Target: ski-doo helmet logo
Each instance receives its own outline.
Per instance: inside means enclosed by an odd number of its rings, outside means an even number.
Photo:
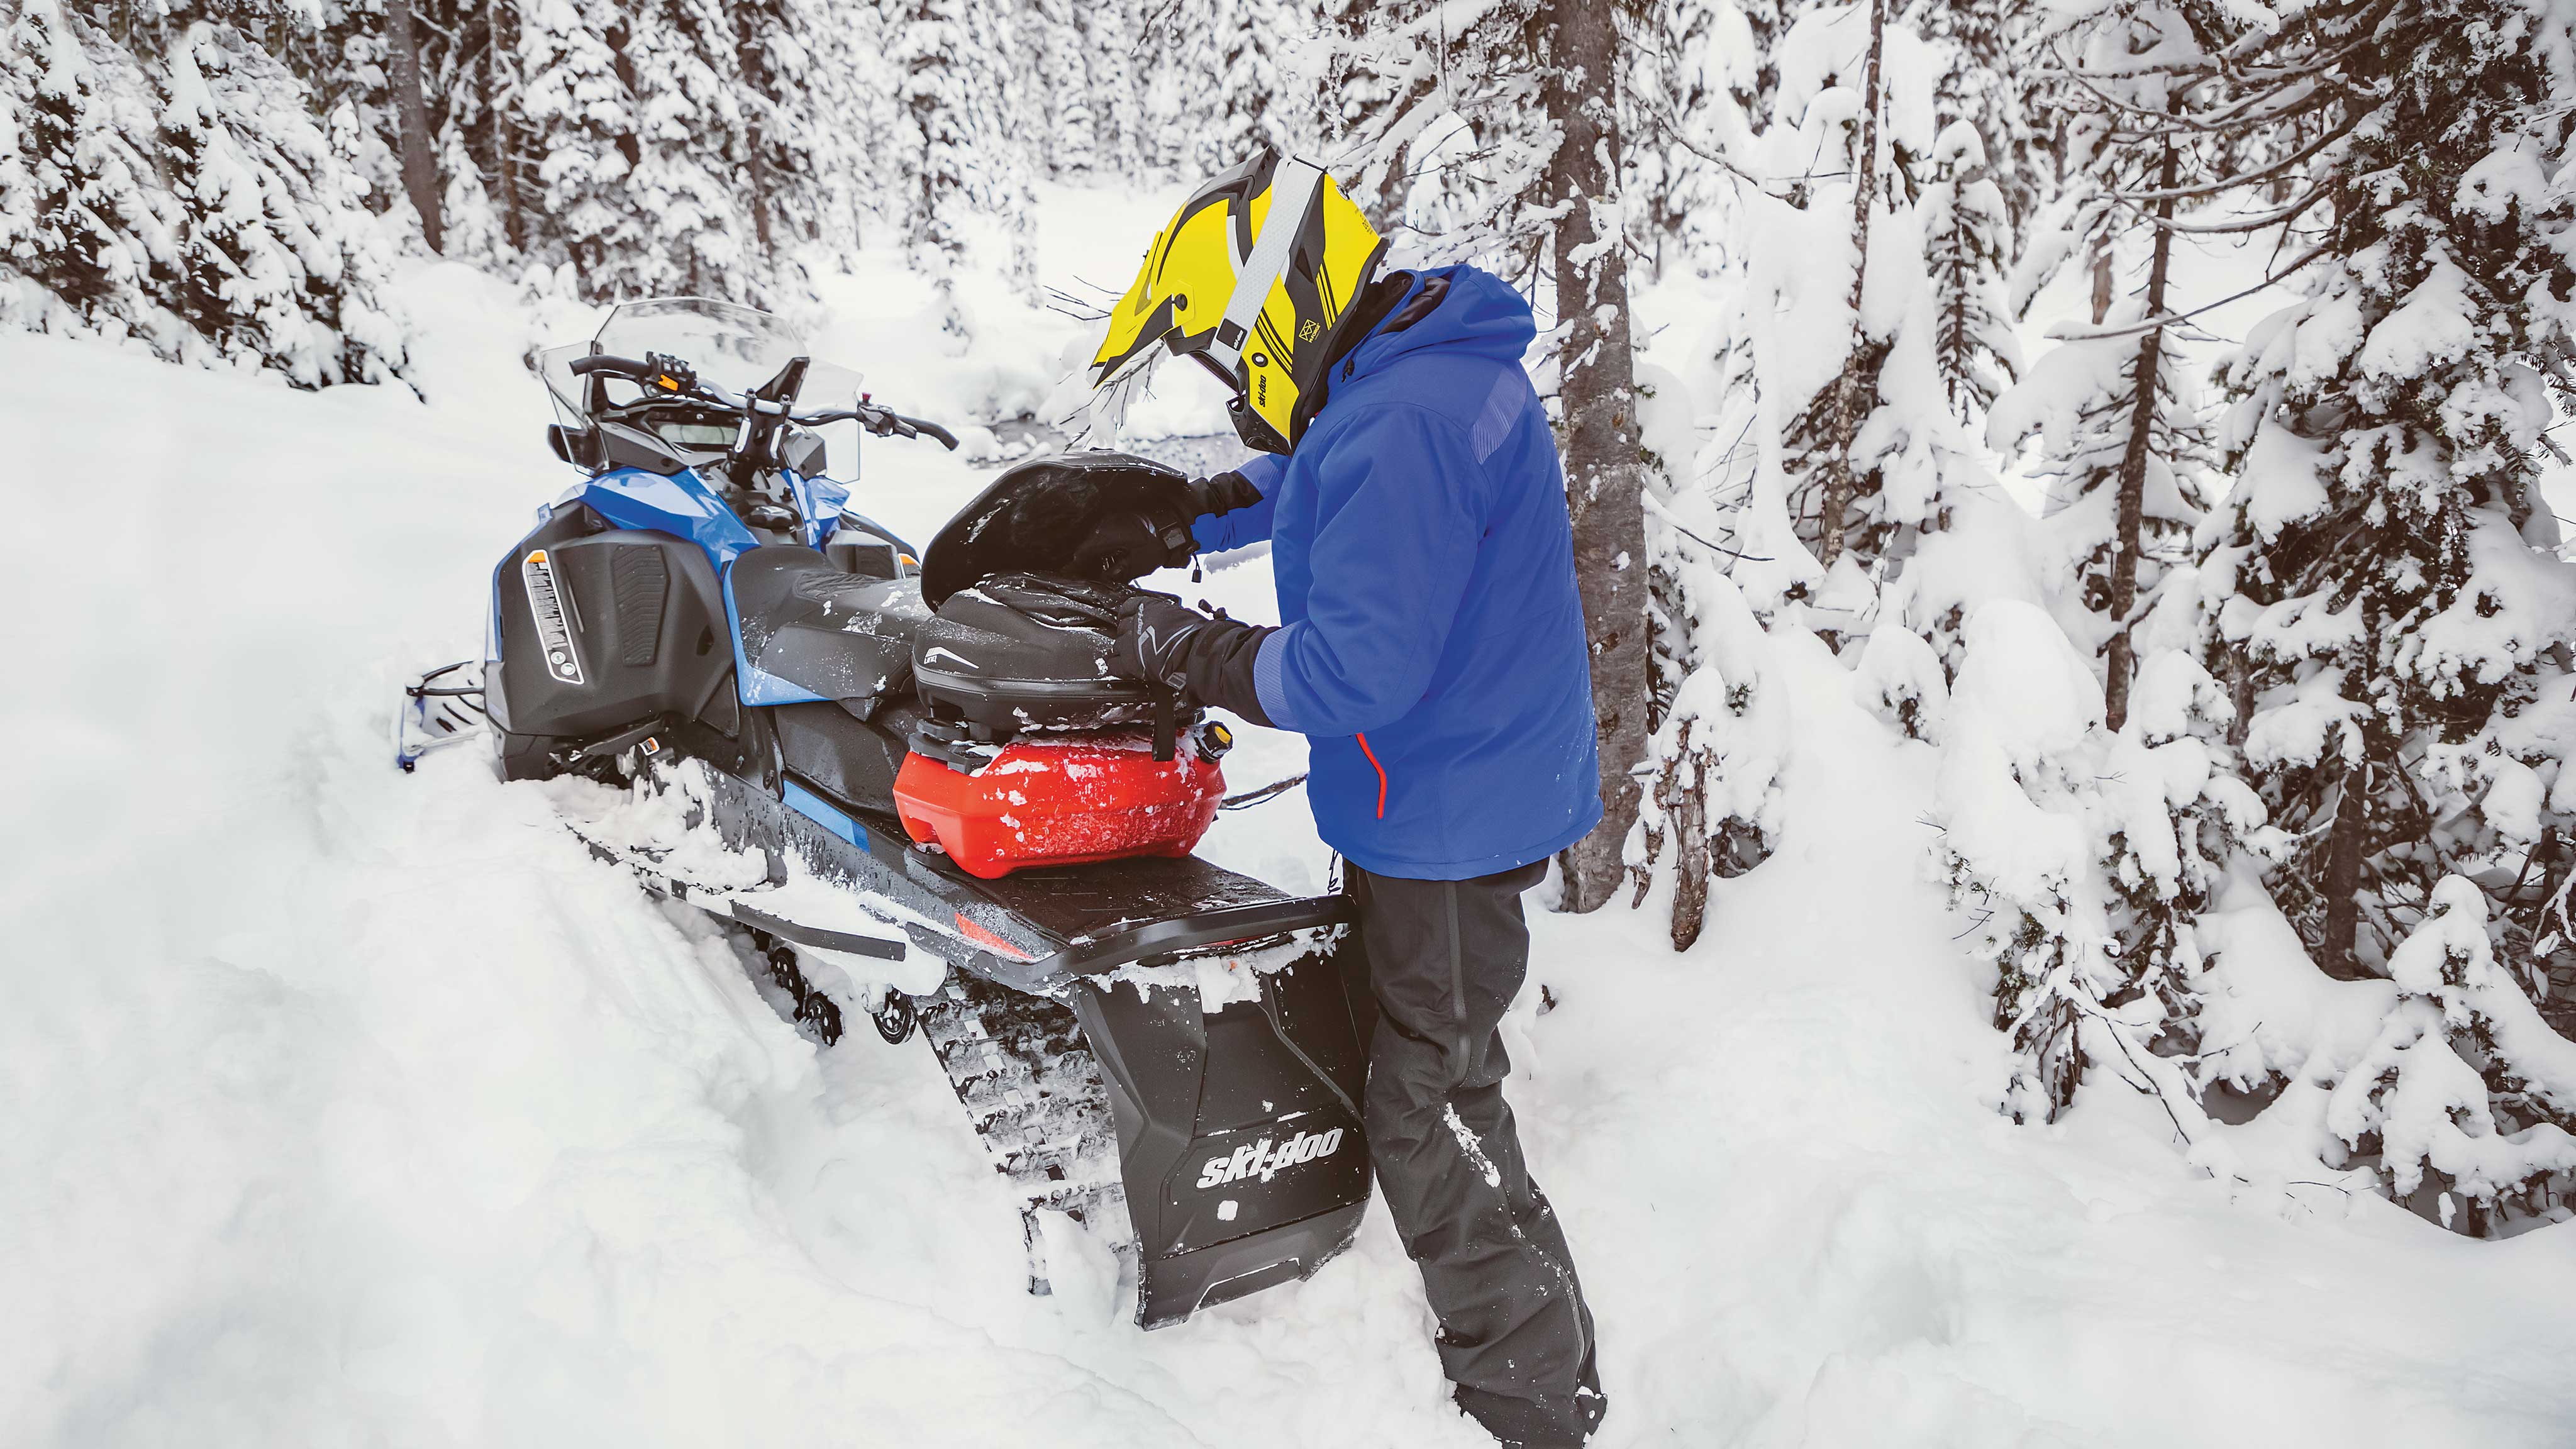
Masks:
[[[1195,1186],[1202,1190],[1253,1177],[1267,1184],[1283,1168],[1332,1155],[1342,1143],[1345,1130],[1338,1128],[1319,1133],[1300,1132],[1282,1143],[1268,1137],[1235,1148],[1232,1153],[1211,1157],[1203,1166]]]

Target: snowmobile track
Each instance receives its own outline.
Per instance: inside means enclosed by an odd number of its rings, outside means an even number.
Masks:
[[[1060,1211],[1108,1241],[1119,1263],[1122,1285],[1136,1278],[1138,1250],[1120,1176],[1117,1136],[1102,1073],[1071,1009],[1051,999],[1010,990],[953,968],[938,994],[919,1002],[919,1021],[971,1122],[1017,1195],[1028,1252],[1030,1293],[1051,1293],[1038,1211]]]

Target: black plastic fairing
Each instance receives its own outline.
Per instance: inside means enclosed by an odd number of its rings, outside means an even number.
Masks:
[[[511,734],[582,739],[660,714],[693,718],[708,705],[732,663],[722,598],[704,554],[691,544],[660,533],[608,529],[598,514],[578,505],[560,509],[502,558],[493,577],[501,657],[486,666],[487,706],[497,727]]]

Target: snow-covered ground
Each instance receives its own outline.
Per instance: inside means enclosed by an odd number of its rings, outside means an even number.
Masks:
[[[15,451],[0,617],[12,682],[0,695],[0,974],[0,1443],[881,1443],[891,1445],[1455,1445],[1487,1442],[1447,1407],[1417,1281],[1382,1213],[1319,1277],[1146,1336],[1118,1321],[1100,1262],[1025,1297],[1016,1216],[927,1050],[856,1036],[820,1054],[783,1022],[719,941],[582,853],[531,786],[503,787],[465,750],[394,773],[385,728],[402,675],[474,651],[490,562],[567,479],[542,446],[543,397],[517,364],[530,322],[493,283],[447,267],[408,280],[427,401],[356,387],[309,395],[53,339],[0,334],[0,415]],[[1799,729],[1783,852],[1716,891],[1702,944],[1675,957],[1651,913],[1535,918],[1535,972],[1561,1006],[1516,1017],[1514,1097],[1535,1168],[1563,1213],[1601,1323],[1610,1445],[2567,1445],[2576,1428],[2576,1232],[2472,1242],[2340,1189],[2234,1190],[2187,1167],[2154,1106],[2100,1086],[2057,1128],[2015,1127],[1991,1111],[2004,1049],[1926,862],[1932,755],[1879,725],[1819,644],[1782,647]],[[817,335],[897,405],[928,413],[1039,395],[1078,328],[969,277],[979,345],[950,357],[917,282],[879,257],[826,287]],[[990,473],[921,445],[871,443],[859,507],[923,536]],[[1048,270],[1116,286],[1164,197],[1053,197]],[[1319,885],[1325,861],[1295,794],[1222,823],[1209,851],[1295,888]],[[1263,731],[1231,763],[1238,788],[1297,769],[1302,745]],[[1258,618],[1268,583],[1259,558],[1213,574],[1198,592]]]

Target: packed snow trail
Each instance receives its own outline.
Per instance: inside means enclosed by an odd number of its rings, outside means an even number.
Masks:
[[[303,394],[55,340],[0,335],[18,504],[0,610],[16,685],[0,702],[13,769],[0,852],[0,1100],[0,1418],[12,1443],[711,1443],[1478,1446],[1486,1441],[1447,1407],[1417,1281],[1382,1214],[1319,1276],[1147,1336],[1119,1321],[1104,1263],[1077,1234],[1055,1243],[1057,1297],[1025,1296],[1017,1217],[927,1050],[855,1033],[820,1053],[785,1024],[723,940],[585,855],[530,786],[503,786],[465,749],[395,774],[385,724],[403,674],[474,650],[492,559],[563,484],[502,289],[447,267],[411,277],[429,405],[380,389]],[[1509,1026],[1527,1152],[1565,1219],[1602,1327],[1606,1446],[2564,1444],[2576,1419],[2576,1236],[2558,1229],[2492,1244],[2446,1236],[2384,1202],[2321,1191],[2266,1201],[2192,1173],[2153,1107],[2105,1085],[2058,1128],[2015,1127],[1990,1111],[2004,1048],[1925,865],[1930,758],[1861,711],[1839,664],[1803,640],[1781,650],[1800,722],[1783,853],[1715,892],[1702,946],[1675,958],[1653,912],[1535,917],[1534,973],[1562,1004],[1541,1018],[1533,989]],[[938,454],[873,448],[860,506],[920,535],[984,476]],[[1209,848],[1230,863],[1311,888],[1325,863],[1294,796],[1226,821]],[[1295,769],[1296,741],[1262,731],[1237,755],[1240,785]],[[1213,572],[1199,591],[1259,618],[1266,563]]]

